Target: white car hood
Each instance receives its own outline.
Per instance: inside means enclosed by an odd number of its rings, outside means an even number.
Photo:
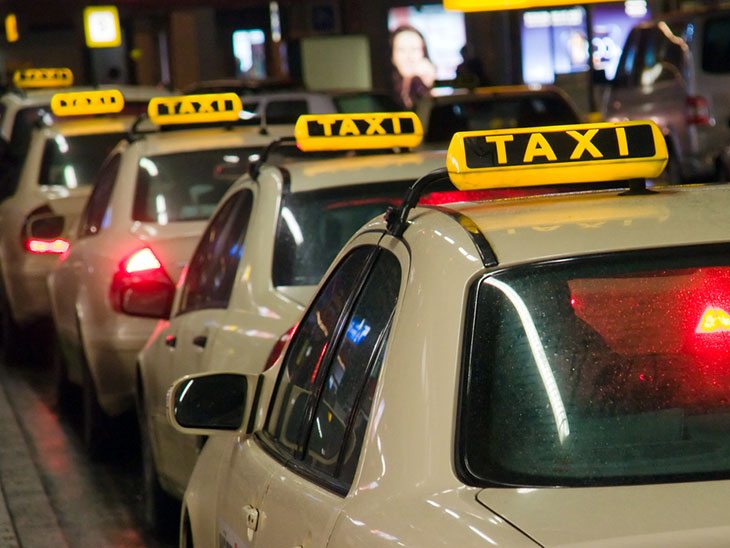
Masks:
[[[730,547],[730,481],[708,481],[702,482],[620,487],[586,488],[504,489],[483,489],[477,496],[477,500],[545,547],[577,547],[604,548],[620,546],[624,548],[653,547],[659,548],[688,547]]]

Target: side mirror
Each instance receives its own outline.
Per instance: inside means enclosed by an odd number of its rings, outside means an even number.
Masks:
[[[54,240],[63,235],[65,224],[65,220],[63,216],[51,214],[41,214],[30,217],[26,225],[26,239]]]
[[[256,391],[259,375],[246,375],[230,373],[206,373],[183,377],[174,383],[167,393],[167,413],[170,424],[179,431],[187,434],[204,435],[211,435],[223,432],[235,432],[248,428],[249,418],[256,405]]]

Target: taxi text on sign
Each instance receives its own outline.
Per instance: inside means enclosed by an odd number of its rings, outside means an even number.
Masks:
[[[33,68],[31,69],[23,69],[15,71],[13,78],[13,84],[19,88],[67,87],[73,84],[73,74],[71,70],[67,68]]]
[[[160,125],[173,124],[204,123],[223,122],[228,121],[232,122],[240,119],[240,114],[243,107],[239,96],[235,93],[223,93],[221,94],[205,94],[168,97],[158,97],[151,99],[148,105],[148,116],[152,122]]]
[[[465,189],[607,181],[656,177],[662,173],[668,158],[665,139],[656,124],[650,121],[637,122],[584,124],[507,130],[462,132],[455,134],[448,149],[447,166],[451,180],[458,188]]]
[[[305,115],[299,117],[295,126],[295,135],[298,147],[304,151],[315,151],[392,148],[397,147],[414,147],[419,145],[423,137],[423,127],[417,116],[411,112],[397,112],[395,113],[376,113]]]
[[[51,101],[51,109],[54,114],[58,116],[66,116],[100,114],[111,114],[121,112],[124,106],[124,99],[122,93],[118,90],[99,90],[97,91],[62,93],[54,94]]]

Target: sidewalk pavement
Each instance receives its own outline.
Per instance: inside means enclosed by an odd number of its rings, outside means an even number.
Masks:
[[[26,439],[7,397],[5,365],[0,362],[0,548],[61,548],[68,547],[28,446]]]

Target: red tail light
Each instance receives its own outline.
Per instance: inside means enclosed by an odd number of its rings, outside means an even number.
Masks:
[[[263,371],[266,371],[271,368],[278,359],[286,345],[293,335],[296,329],[296,325],[295,325],[281,336],[274,345],[266,362]]]
[[[692,125],[711,125],[711,119],[708,102],[703,96],[688,96],[686,101],[687,111],[687,124]]]
[[[175,290],[175,285],[166,272],[158,258],[150,248],[143,248],[121,261],[112,281],[110,292],[111,305],[116,311],[131,315],[158,318],[165,318],[169,317]]]
[[[32,253],[41,254],[62,254],[67,252],[70,248],[70,244],[68,241],[61,239],[50,241],[35,239],[30,239],[26,241],[26,249]]]

